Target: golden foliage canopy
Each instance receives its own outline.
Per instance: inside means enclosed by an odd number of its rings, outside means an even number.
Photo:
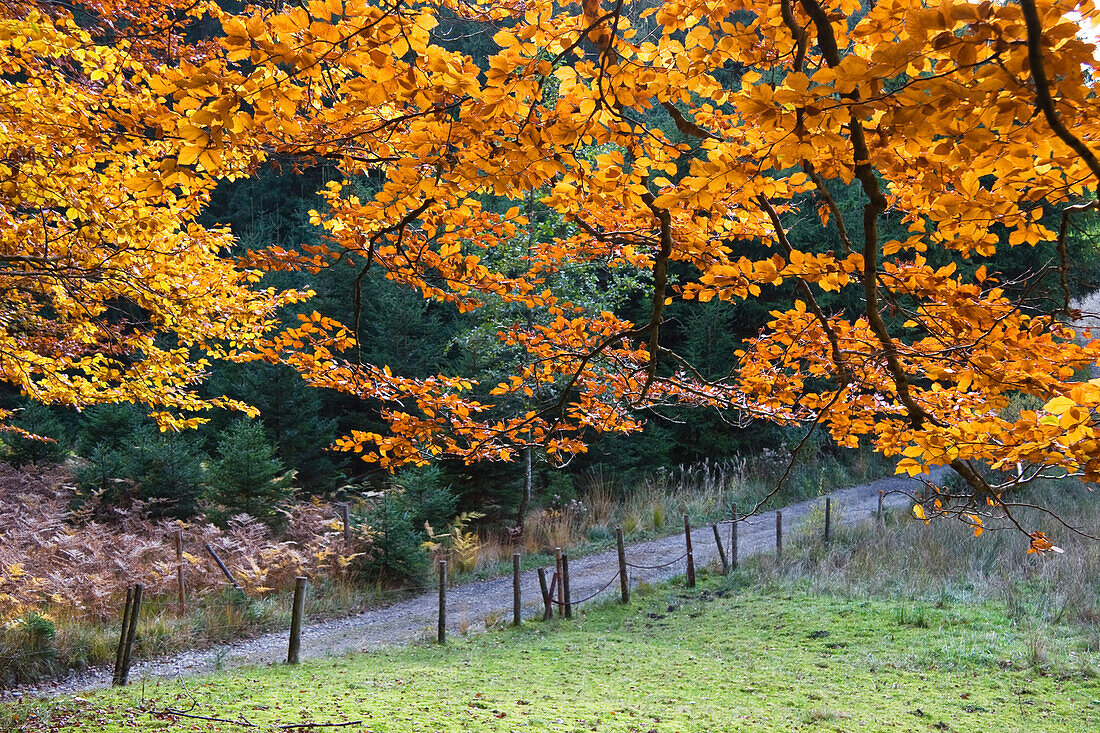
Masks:
[[[534,0],[324,0],[253,5],[234,15],[207,1],[92,2],[80,22],[51,4],[6,2],[0,27],[3,310],[0,314],[0,367],[5,378],[42,400],[75,404],[131,398],[183,413],[203,407],[190,390],[209,356],[289,362],[314,384],[383,400],[390,433],[352,432],[339,445],[385,467],[444,454],[504,460],[532,442],[561,457],[583,449],[585,431],[633,431],[640,408],[671,403],[712,406],[825,429],[844,446],[867,440],[911,475],[932,464],[951,465],[971,487],[962,501],[928,504],[918,516],[955,507],[974,523],[1011,488],[1050,472],[1100,478],[1100,381],[1088,379],[1100,342],[1071,328],[1069,295],[1052,313],[1038,310],[983,268],[967,277],[941,254],[989,255],[998,247],[1054,242],[1063,260],[1035,269],[1066,281],[1066,222],[1096,204],[1099,124],[1092,0],[1020,0],[1016,2],[933,0],[589,0],[573,5]],[[514,374],[494,388],[449,375],[415,380],[355,359],[350,329],[319,313],[288,330],[273,330],[273,308],[307,295],[256,289],[260,269],[324,268],[348,259],[464,311],[501,301],[538,311],[540,318],[502,328],[499,338],[528,354]],[[271,248],[239,263],[222,256],[229,234],[194,223],[216,181],[248,174],[273,156],[334,160],[348,182],[367,173],[385,180],[370,198],[334,182],[313,217],[327,244],[295,252]],[[747,299],[783,281],[794,284],[799,298],[731,359],[729,379],[706,380],[661,341],[664,307],[675,300]],[[640,324],[572,302],[553,287],[555,273],[578,261],[645,271],[653,287],[651,316]],[[494,27],[492,55],[479,61],[443,47],[432,31],[454,17]],[[789,235],[801,200],[816,200],[818,225],[835,247],[820,253]],[[487,253],[519,236],[531,239],[520,271],[497,271]],[[553,237],[530,237],[526,214],[534,198],[562,221]],[[172,32],[188,15],[216,19],[222,32],[198,44]],[[831,311],[821,305],[823,293],[850,293],[861,309]],[[1045,406],[1011,414],[1007,402],[1021,392]],[[837,192],[854,186],[862,200],[858,211],[838,206]],[[1060,230],[1042,224],[1043,206],[1063,212]],[[883,236],[885,219],[907,226],[904,239]],[[659,108],[672,123],[664,130],[651,121]],[[978,467],[1006,469],[1000,484]],[[670,281],[669,264],[693,274]]]

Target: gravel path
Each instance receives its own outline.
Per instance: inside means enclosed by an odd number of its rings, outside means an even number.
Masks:
[[[308,625],[302,630],[301,655],[303,659],[372,650],[384,645],[402,644],[434,636],[437,621],[438,593],[434,591],[350,617]],[[252,639],[155,660],[135,662],[130,671],[130,684],[145,679],[193,676],[246,665],[278,663],[286,659],[287,632],[283,630]],[[450,587],[447,596],[449,633],[484,630],[486,617],[511,619],[512,581],[509,576]],[[630,584],[661,582],[686,572],[685,561],[672,562],[685,553],[683,534],[627,545],[627,562],[647,566],[671,565],[655,569],[630,569]],[[916,480],[890,476],[867,484],[833,492],[834,521],[845,524],[864,520],[876,512],[879,492],[912,492],[922,485]],[[571,596],[580,600],[606,587],[592,602],[607,600],[619,593],[619,581],[612,582],[618,570],[616,550],[570,560]],[[0,692],[0,698],[75,693],[108,686],[111,680],[111,669],[96,668],[72,678],[38,686]],[[738,528],[740,558],[774,550],[775,511],[766,512],[742,521]],[[697,568],[719,561],[711,527],[693,528],[693,553]],[[524,619],[541,615],[542,603],[536,573],[533,569],[520,576]],[[785,537],[797,532],[820,498],[783,507]],[[909,500],[898,493],[887,493],[884,504],[889,507],[905,505]],[[724,544],[729,545],[730,525],[720,525]],[[932,475],[938,481],[942,470]]]

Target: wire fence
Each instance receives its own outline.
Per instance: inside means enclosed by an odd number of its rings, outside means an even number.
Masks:
[[[691,530],[685,514],[685,551],[673,558],[658,563],[628,562],[621,528],[617,533],[619,568],[597,588],[578,598],[571,598],[568,556],[558,548],[549,584],[545,583],[544,569],[539,569],[541,598],[544,608],[544,620],[552,617],[555,607],[561,616],[570,617],[572,607],[589,602],[610,590],[619,580],[623,603],[629,601],[630,571],[658,571],[687,561],[688,587],[694,586],[694,555],[691,542]],[[118,632],[118,648],[114,668],[114,684],[125,685],[128,681],[127,674],[132,663],[140,663],[133,655],[134,648],[152,654],[187,651],[174,645],[165,646],[145,638],[137,620],[145,604],[160,610],[173,604],[160,596],[150,604],[140,603],[139,583],[129,589]],[[760,527],[770,524],[773,519],[760,517],[752,520],[738,515],[734,507],[731,518],[711,523],[724,573],[737,566],[737,526]],[[375,600],[417,597],[416,602],[422,602],[431,586],[410,585],[396,588],[374,588],[370,594]],[[195,636],[208,640],[214,638],[235,639],[243,629],[240,623],[205,623]],[[440,563],[438,582],[439,602],[438,621],[440,642],[444,640],[447,626],[446,597],[449,582],[444,563]],[[296,661],[304,613],[304,599],[295,597],[288,661]],[[519,560],[515,558],[513,572],[514,600],[514,623],[521,623],[521,572]],[[31,648],[18,651],[11,649],[2,655],[13,662],[40,659],[49,652],[43,649]],[[775,515],[776,553],[782,552],[782,511]],[[831,500],[825,499],[825,540],[829,539]],[[728,560],[718,527],[730,528]],[[231,571],[223,568],[226,581],[233,583]],[[214,559],[218,559],[217,551],[207,546]],[[298,582],[303,597],[305,579]],[[182,577],[179,596],[183,598]],[[634,550],[645,551],[644,544]],[[397,610],[398,617],[407,611]]]

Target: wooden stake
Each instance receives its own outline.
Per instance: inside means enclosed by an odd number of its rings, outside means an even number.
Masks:
[[[556,571],[555,571],[551,578],[549,586],[549,597],[552,609],[556,602],[556,596],[560,581],[560,577]],[[557,611],[558,616],[561,617],[563,613],[563,608],[559,607]]]
[[[519,553],[514,553],[512,557],[513,563],[513,625],[518,627],[521,623],[521,596],[520,573],[521,557]]]
[[[545,606],[543,620],[550,620],[552,617],[552,606],[550,590],[548,588],[544,569],[540,567],[537,571],[541,592]]]
[[[236,590],[242,590],[240,586],[212,547],[208,543],[204,543],[204,547],[213,558],[222,572]]]
[[[122,684],[121,679],[122,664],[129,624],[129,619],[132,611],[133,587],[127,587],[127,591],[121,625],[119,640],[116,652],[112,684],[116,686]]]
[[[731,527],[730,565],[732,570],[736,570],[738,567],[738,519],[737,504],[734,502],[731,507],[731,519],[732,517]]]
[[[775,515],[776,525],[776,545],[777,559],[781,559],[782,555],[782,511],[777,510]]]
[[[564,615],[567,619],[572,618],[572,613],[569,568],[568,555],[563,553],[561,557],[562,569],[562,583],[564,602]]]
[[[119,681],[118,685],[126,685],[128,681],[128,675],[131,663],[133,645],[136,635],[136,630],[139,614],[143,587],[142,583],[135,583],[133,591],[133,595],[124,648]]]
[[[445,644],[446,640],[446,590],[447,560],[438,560],[439,576],[439,605],[438,618],[437,641],[440,644]]]
[[[630,596],[625,549],[623,530],[620,527],[616,529],[616,534],[621,594],[621,601],[625,604],[629,602]]]
[[[880,491],[878,495],[877,510],[877,520],[881,528],[885,523],[884,518],[883,504],[884,498],[884,494]]]
[[[562,548],[555,548],[556,577],[557,583],[557,596],[558,612],[560,616],[563,612],[565,603],[564,584],[564,576],[562,560]]]
[[[831,536],[831,498],[827,497],[825,500],[825,511],[824,534],[824,540],[826,543],[830,542]]]
[[[186,597],[184,575],[183,550],[183,535],[182,530],[175,531],[175,546],[177,562],[178,600],[181,614],[185,610],[186,602]]]
[[[693,554],[689,517],[688,513],[683,515],[685,536],[686,548],[687,578],[687,587],[694,588],[696,584],[695,569]]]
[[[303,577],[296,577],[292,609],[292,621],[290,631],[287,664],[299,664],[299,659],[301,630],[303,621],[305,595],[307,579]]]
[[[727,575],[729,572],[729,563],[721,539],[717,523],[712,525],[712,527],[719,554],[723,575]]]

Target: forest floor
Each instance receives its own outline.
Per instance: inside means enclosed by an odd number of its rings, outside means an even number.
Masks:
[[[350,617],[304,625],[301,643],[301,658],[307,659],[372,650],[385,646],[412,642],[435,635],[439,593],[432,591]],[[250,665],[276,664],[286,659],[287,634],[285,630],[238,642],[163,658],[135,662],[130,673],[131,684],[148,680],[190,677]],[[513,595],[512,578],[508,576],[452,586],[447,592],[449,634],[475,633],[510,621]],[[907,494],[919,491],[922,485],[918,479],[891,477],[827,494],[833,501],[833,521],[838,525],[864,521],[877,511],[880,491],[886,508],[909,505]],[[663,581],[685,572],[685,545],[683,532],[671,536],[627,545],[627,563],[650,567],[630,569],[631,588]],[[570,560],[571,598],[580,599],[595,595],[593,602],[600,602],[619,593],[617,552],[612,550]],[[8,698],[79,693],[110,685],[111,669],[96,668],[63,680],[11,690],[3,695]],[[775,511],[766,511],[740,521],[738,528],[739,558],[775,551]],[[808,532],[821,532],[823,497],[782,507],[784,538],[792,540]],[[697,568],[718,563],[718,552],[710,526],[692,530],[694,560]],[[535,570],[521,574],[522,608],[524,619],[542,615],[543,608]],[[724,545],[730,546],[730,523],[720,525]]]

